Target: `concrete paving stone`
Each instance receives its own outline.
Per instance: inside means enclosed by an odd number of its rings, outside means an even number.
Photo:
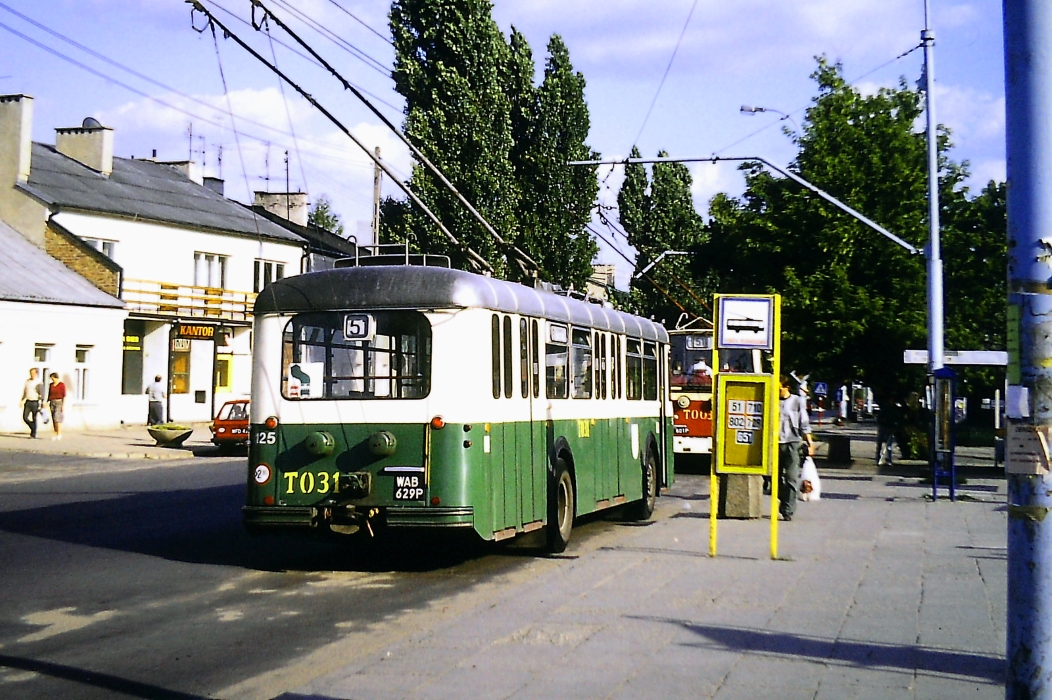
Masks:
[[[714,698],[723,676],[716,677],[702,673],[696,673],[692,669],[676,668],[665,666],[645,666],[638,669],[634,675],[624,680],[608,697],[612,700],[692,700],[699,698]]]
[[[433,677],[426,683],[416,688],[407,697],[413,700],[448,700],[452,698],[483,698],[490,699],[507,698],[526,685],[529,679],[529,674],[510,671],[500,666],[484,669],[480,668],[470,669],[457,668],[439,677]]]
[[[978,683],[967,680],[922,674],[918,674],[915,685],[917,698],[940,700],[958,700],[964,698],[980,700],[1003,700],[1005,691],[1003,682],[994,682]]]

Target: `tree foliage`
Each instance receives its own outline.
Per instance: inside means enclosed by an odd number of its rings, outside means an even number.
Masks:
[[[308,225],[316,226],[329,232],[342,237],[344,232],[344,226],[338,214],[332,210],[332,206],[330,201],[326,195],[322,195],[314,204],[308,212]]]
[[[694,272],[700,284],[711,291],[783,294],[783,367],[816,374],[832,381],[854,377],[873,387],[880,403],[919,385],[922,371],[903,368],[903,349],[926,347],[926,274],[924,256],[915,256],[785,178],[774,177],[757,166],[746,165],[746,192],[740,199],[718,194],[710,203],[710,238],[696,249]],[[922,93],[901,84],[865,96],[844,81],[840,65],[820,60],[814,75],[819,91],[808,111],[791,170],[922,249],[927,241],[927,177],[925,133],[915,128],[923,109]],[[970,349],[1003,347],[1004,245],[1003,187],[993,184],[972,200],[961,183],[968,176],[967,165],[949,161],[949,130],[942,129],[939,136],[941,221],[946,275],[946,346]],[[987,313],[984,319],[973,313],[976,303]]]
[[[396,53],[394,74],[396,90],[406,98],[405,134],[475,206],[509,244],[517,245],[540,264],[542,278],[580,287],[591,273],[590,261],[598,249],[584,230],[597,190],[593,169],[566,167],[565,161],[595,156],[585,143],[589,125],[582,75],[573,71],[565,45],[556,35],[551,38],[543,83],[534,86],[535,64],[526,38],[514,29],[508,43],[493,20],[489,0],[395,0],[389,16]],[[497,275],[518,278],[523,272],[508,262],[508,254],[432,174],[416,164],[409,185],[457,238],[488,260]],[[467,267],[467,258],[415,206],[404,200],[385,199],[381,208],[382,237],[387,240],[409,240],[420,251],[450,255],[457,267]]]
[[[681,311],[676,302],[695,313],[702,313],[700,306],[680,285],[680,281],[690,286],[690,267],[685,256],[667,256],[647,272],[646,277],[635,277],[667,251],[687,252],[706,241],[704,222],[695,210],[691,193],[692,179],[688,169],[682,163],[657,163],[652,166],[651,180],[643,164],[627,164],[624,181],[618,195],[619,219],[628,237],[628,243],[638,251],[631,289],[635,311],[671,322],[675,321]],[[633,146],[630,158],[640,158],[640,152]],[[667,152],[660,151],[658,157],[667,157]]]

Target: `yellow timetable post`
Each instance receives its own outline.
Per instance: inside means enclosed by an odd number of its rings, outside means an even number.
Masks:
[[[719,496],[718,475],[723,474],[771,475],[771,558],[777,558],[778,499],[777,454],[777,426],[780,419],[777,380],[780,370],[780,295],[715,295],[714,307],[716,311],[713,365],[716,372],[714,387],[714,445],[710,484],[710,556],[717,556],[717,505]],[[751,373],[735,372],[733,363],[721,361],[721,351],[728,360],[745,352],[768,352],[771,372],[765,372],[753,361]]]

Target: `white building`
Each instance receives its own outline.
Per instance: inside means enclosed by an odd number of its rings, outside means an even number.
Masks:
[[[23,422],[20,401],[29,368],[37,367],[41,383],[52,372],[58,373],[68,390],[65,405],[65,426],[74,429],[111,427],[119,424],[120,394],[111,388],[119,386],[121,374],[121,336],[128,313],[120,300],[103,292],[0,221],[0,368],[0,431],[19,432],[28,430]],[[41,425],[40,435],[45,436],[52,431]]]
[[[31,142],[32,98],[20,95],[0,96],[0,218],[48,253],[124,301],[129,314],[119,337],[121,372],[114,384],[118,420],[127,423],[145,423],[147,408],[143,387],[159,375],[169,383],[168,419],[181,422],[209,420],[223,400],[248,396],[251,384],[251,310],[256,293],[272,280],[304,271],[317,256],[317,246],[272,216],[223,197],[221,180],[203,178],[194,162],[169,163],[113,157],[113,131],[88,118],[81,127],[56,129],[55,146]],[[326,241],[325,250],[333,257],[349,254],[348,249]],[[306,195],[299,195],[302,205],[295,212],[305,217]],[[260,202],[278,196],[263,194]]]

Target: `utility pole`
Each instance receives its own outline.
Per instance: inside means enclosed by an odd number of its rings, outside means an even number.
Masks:
[[[935,82],[934,59],[934,35],[929,25],[930,0],[925,0],[925,29],[920,33],[924,51],[925,90],[929,181],[929,246],[927,254],[928,335],[929,372],[943,368],[944,362],[943,266],[941,255],[939,208],[939,197],[937,123],[934,108],[934,86]]]
[[[1008,392],[1006,397],[1008,514],[1007,541],[1006,700],[1052,699],[1052,517],[1052,478],[1048,470],[1049,429],[1052,424],[1052,347],[1047,340],[1052,303],[1047,237],[1052,233],[1052,53],[1052,5],[1045,0],[1003,0],[1005,63],[1007,176],[1008,188]]]
[[[381,150],[378,145],[375,149],[374,174],[373,207],[372,228],[372,245],[379,245],[380,200],[381,194],[382,171],[379,165],[381,158]]]

